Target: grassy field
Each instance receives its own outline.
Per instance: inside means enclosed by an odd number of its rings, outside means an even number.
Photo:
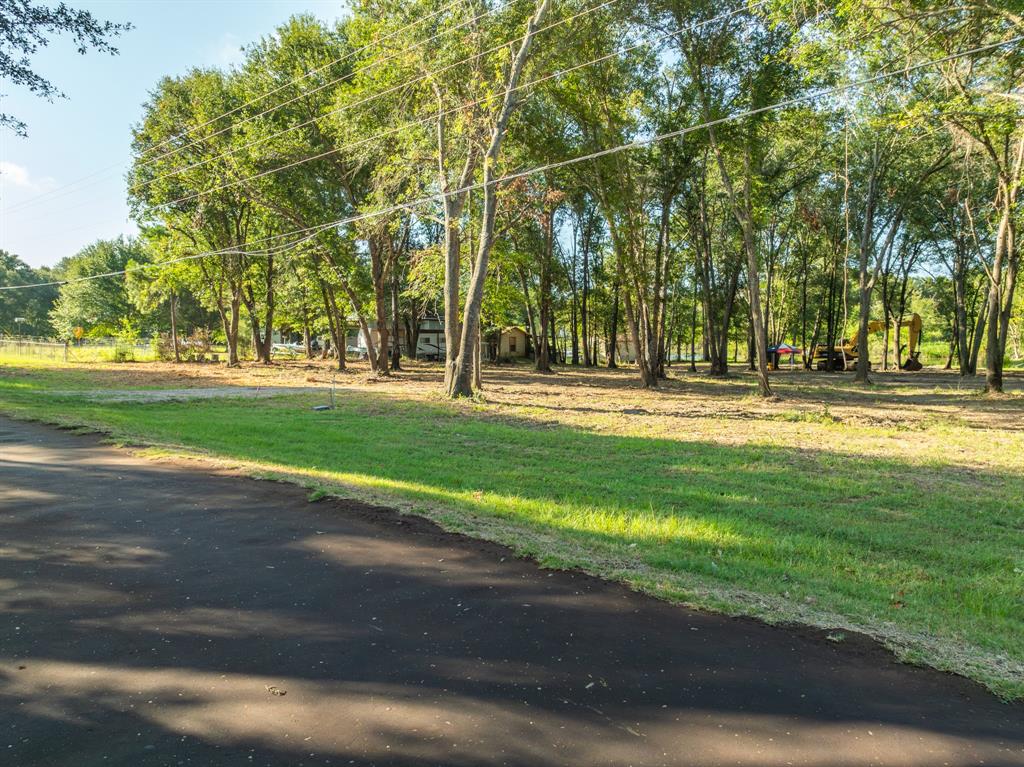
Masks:
[[[302,363],[232,371],[212,365],[176,369],[162,364],[73,366],[0,359],[0,413],[98,429],[158,455],[205,456],[258,476],[287,479],[309,486],[312,501],[326,492],[358,496],[431,517],[448,528],[503,542],[554,567],[579,567],[674,601],[780,622],[797,621],[827,627],[838,642],[846,631],[867,631],[906,659],[972,676],[1006,697],[1024,697],[1024,379],[1012,377],[1008,397],[981,397],[979,383],[940,373],[876,375],[871,389],[855,388],[849,376],[782,371],[774,379],[781,401],[767,404],[753,397],[753,380],[743,373],[724,380],[679,372],[658,392],[641,391],[631,371],[568,371],[550,377],[511,367],[488,369],[484,397],[454,404],[437,395],[439,369],[416,365],[389,382],[372,381],[363,368],[337,375],[337,410],[313,413],[311,406],[327,402],[333,373],[326,367]],[[143,392],[242,385],[263,387],[264,397],[215,399],[178,393],[183,401],[150,400]]]

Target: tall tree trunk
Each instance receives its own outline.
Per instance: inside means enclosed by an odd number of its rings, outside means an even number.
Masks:
[[[356,315],[360,330],[367,344],[367,354],[371,368],[371,373],[377,374],[377,365],[379,361],[378,348],[365,315],[360,306],[359,297],[347,281],[342,281],[341,285]],[[345,355],[347,348],[347,338],[345,338],[339,350],[340,354]],[[343,334],[347,328],[343,328]]]
[[[753,325],[752,321],[748,323],[747,343],[748,369],[752,372],[756,372],[756,345],[754,340]]]
[[[170,293],[170,316],[171,336],[174,359],[175,363],[181,363],[180,352],[180,347],[177,328],[177,311],[178,299],[177,294],[173,289]]]
[[[734,214],[740,226],[746,258],[748,297],[757,358],[757,370],[759,393],[764,397],[772,397],[767,368],[767,343],[761,299],[759,257],[753,227],[753,221],[751,209],[751,174],[749,148],[744,153],[744,179],[742,200],[738,197],[722,154],[715,138],[713,129],[709,128],[709,134],[724,186],[729,197]]]
[[[976,375],[978,371],[978,364],[981,348],[985,335],[985,329],[987,325],[988,300],[986,294],[986,300],[980,303],[978,307],[977,316],[972,337],[970,346],[969,365],[969,375]]]
[[[551,293],[552,289],[551,280],[551,272],[554,244],[554,210],[549,209],[545,212],[543,220],[543,251],[541,257],[540,279],[538,301],[540,327],[539,332],[539,345],[535,362],[535,367],[538,372],[551,373],[551,353],[554,346],[550,340],[549,332],[551,328]]]
[[[570,338],[571,350],[571,364],[578,367],[580,363],[580,343],[577,308],[577,298],[574,294],[571,304],[571,311],[570,324],[571,334]]]
[[[533,348],[533,356],[536,363],[538,357],[540,345],[540,339],[537,328],[537,322],[530,295],[528,279],[525,270],[520,269],[519,273],[529,328],[530,342]]]
[[[808,259],[806,247],[801,247],[802,274],[801,287],[801,344],[803,364],[805,369],[809,369],[809,364],[810,356],[807,344],[807,305],[808,269]]]
[[[478,325],[477,335],[475,340],[473,364],[473,383],[474,389],[478,391],[483,388],[482,377],[482,328]]]
[[[389,362],[390,348],[390,336],[388,310],[390,284],[387,266],[389,262],[384,253],[380,239],[390,234],[375,234],[366,239],[370,256],[374,298],[375,328],[377,333],[376,347],[372,347],[369,337],[367,343],[373,373],[382,377],[390,376]]]
[[[1003,368],[1009,315],[1012,305],[1016,273],[1015,255],[1014,198],[1008,183],[1001,182],[1000,198],[1002,203],[1000,220],[997,231],[993,262],[990,272],[990,283],[987,314],[986,393],[1003,393]]]
[[[708,127],[709,142],[733,213],[740,227],[746,259],[748,298],[752,328],[755,338],[757,362],[758,389],[762,397],[772,397],[767,368],[767,338],[761,296],[759,256],[755,239],[752,206],[752,170],[749,144],[743,148],[743,174],[742,197],[737,192],[713,127]],[[702,82],[697,81],[704,104],[705,118],[711,117],[707,99]]]
[[[238,352],[238,335],[240,316],[240,306],[241,302],[240,289],[233,289],[230,305],[230,318],[225,329],[227,342],[228,362],[228,367],[237,367],[240,363]]]
[[[656,358],[653,365],[655,377],[659,379],[667,379],[666,369],[666,357],[671,355],[666,353],[666,337],[674,320],[669,322],[669,285],[672,263],[672,250],[670,246],[670,234],[671,212],[675,194],[674,186],[663,196],[660,229],[660,236],[656,263],[660,266],[659,275],[660,284],[656,285],[657,290],[653,297],[655,301],[655,310]],[[669,340],[669,353],[671,341]]]
[[[957,353],[960,376],[967,376],[970,371],[970,352],[968,340],[967,314],[965,290],[965,276],[964,271],[959,265],[954,270],[952,283],[954,291],[955,313],[954,327],[956,336]]]
[[[266,304],[265,325],[262,342],[263,343],[262,356],[265,364],[271,364],[273,341],[273,331],[276,306],[275,277],[275,260],[273,255],[268,255],[266,262],[265,288]]]
[[[461,233],[459,220],[462,210],[462,196],[446,197],[444,203],[445,233],[444,325],[445,337],[445,388],[450,387],[455,370],[456,355],[460,333],[459,320],[459,307],[461,267]]]
[[[761,276],[758,266],[757,246],[754,239],[754,227],[750,216],[745,216],[746,222],[743,234],[744,249],[746,253],[746,293],[751,305],[751,324],[754,337],[754,347],[757,352],[758,374],[758,390],[764,398],[772,396],[771,386],[768,381],[768,347],[763,315],[761,311]]]
[[[403,318],[406,330],[407,344],[407,358],[414,360],[418,359],[419,323],[419,313],[414,303],[411,312]]]
[[[494,175],[509,121],[518,103],[518,84],[539,26],[550,6],[551,0],[540,0],[536,12],[528,23],[527,31],[512,62],[506,82],[503,102],[492,131],[488,148],[483,157],[483,193],[484,199],[478,247],[467,296],[457,355],[453,363],[447,393],[451,398],[472,396],[472,344],[477,342],[484,287],[494,236],[494,225],[497,201]]]
[[[890,349],[890,342],[896,345],[898,350],[898,331],[896,340],[892,338],[892,332],[893,312],[891,306],[892,299],[889,288],[889,275],[884,273],[882,283],[882,294],[883,320],[885,327],[883,334],[882,344],[883,352],[881,368],[884,371],[889,369]],[[898,364],[899,358],[898,351],[894,356]]]
[[[580,320],[582,335],[583,361],[584,366],[589,367],[596,364],[596,359],[592,358],[589,342],[589,272],[590,242],[588,221],[584,226],[582,248],[583,253],[582,274],[582,290],[580,310]]]
[[[658,384],[658,355],[659,351],[658,334],[655,321],[651,320],[649,308],[643,307],[636,322],[637,332],[637,360],[641,375],[641,381],[644,388],[656,388]]]
[[[613,288],[613,299],[608,340],[607,367],[614,370],[618,367],[616,359],[617,354],[619,309],[620,305],[620,285],[617,278]]]
[[[392,346],[391,355],[391,369],[395,371],[401,370],[400,327],[399,277],[396,270],[392,270],[391,291]],[[407,335],[407,345],[409,340]]]
[[[864,220],[858,250],[858,270],[859,312],[857,338],[858,342],[855,381],[864,384],[870,383],[869,333],[872,291],[874,286],[874,278],[878,274],[881,259],[876,255],[873,275],[870,261],[875,244],[875,216],[882,171],[882,155],[876,144],[872,151],[871,160],[871,170],[866,193]],[[894,226],[889,233],[894,232]]]
[[[697,320],[698,298],[697,292],[698,288],[696,278],[694,279],[693,288],[691,320],[690,357],[690,364],[689,369],[692,374],[697,372],[695,351],[696,347]]]
[[[333,336],[335,343],[337,359],[337,367],[339,371],[347,369],[348,326],[346,314],[341,312],[338,307],[337,297],[333,287],[328,285],[327,290],[330,312],[334,319],[334,325]]]
[[[564,347],[560,350],[557,342],[556,321],[553,311],[549,308],[550,321],[549,325],[550,343],[550,348],[553,352],[552,359],[555,364],[560,364],[564,363]]]

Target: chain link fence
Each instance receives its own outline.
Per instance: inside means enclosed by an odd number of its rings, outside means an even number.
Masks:
[[[84,339],[73,341],[61,341],[54,338],[20,337],[0,337],[0,356],[12,358],[29,358],[44,359],[68,362],[123,362],[146,361],[156,359],[156,354],[152,342],[143,340],[131,342],[114,338]]]

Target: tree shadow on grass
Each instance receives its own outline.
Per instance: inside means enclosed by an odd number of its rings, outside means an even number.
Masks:
[[[714,417],[740,421],[765,417],[766,407],[756,396],[756,378],[749,371],[737,369],[724,378],[672,369],[656,390],[643,390],[635,370],[561,367],[555,380],[523,369],[487,368],[485,397],[496,404],[605,415],[613,415],[648,410],[646,414],[683,418],[696,418],[710,415],[703,404],[714,402]],[[772,372],[772,385],[782,401],[766,408],[791,415],[816,414],[823,407],[855,410],[855,420],[885,425],[905,426],[914,421],[913,415],[956,420],[958,424],[975,429],[995,428],[1016,431],[1024,429],[1024,402],[1019,398],[1024,389],[1024,375],[1007,374],[1005,384],[1008,397],[983,397],[984,377],[963,378],[953,373],[873,373],[873,386],[863,387],[853,384],[852,375],[785,370]]]

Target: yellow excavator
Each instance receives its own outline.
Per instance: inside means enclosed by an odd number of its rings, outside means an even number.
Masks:
[[[849,339],[844,339],[842,345],[833,346],[830,362],[828,346],[823,344],[815,345],[812,354],[812,364],[819,372],[831,369],[839,371],[856,369],[857,361],[861,352],[858,331]],[[901,322],[897,331],[901,336],[903,327],[908,327],[908,356],[905,361],[899,360],[899,367],[903,370],[916,372],[924,368],[919,359],[923,328],[921,316],[915,313],[911,317]],[[886,325],[885,321],[871,320],[868,327],[869,333],[876,333],[884,330]],[[896,343],[902,354],[902,344]],[[863,352],[867,353],[867,343]]]

